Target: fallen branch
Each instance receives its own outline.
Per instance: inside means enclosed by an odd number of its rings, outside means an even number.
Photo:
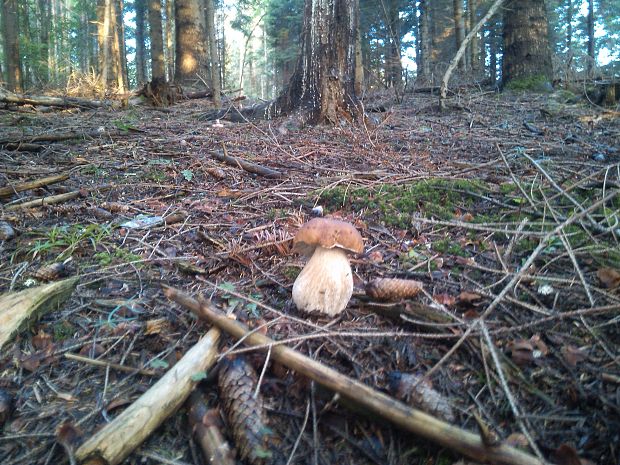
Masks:
[[[219,330],[214,328],[195,344],[161,379],[110,423],[105,426],[78,448],[75,455],[79,462],[88,465],[115,465],[120,463],[148,437],[158,426],[184,403],[198,381],[193,379],[194,375],[199,374],[210,368],[215,361],[220,334]]]
[[[6,144],[27,143],[39,142],[43,141],[50,142],[54,142],[77,139],[98,139],[104,136],[118,135],[129,132],[140,132],[140,130],[131,128],[126,131],[115,130],[107,131],[92,130],[90,131],[73,131],[53,133],[25,136],[19,139],[9,137],[4,139],[0,139],[0,146],[5,146]]]
[[[440,90],[439,105],[441,110],[445,110],[445,101],[447,97],[448,87],[448,82],[452,73],[461,59],[467,47],[473,38],[487,21],[492,17],[499,8],[503,2],[503,0],[496,0],[491,6],[487,12],[475,26],[470,31],[460,45],[460,47],[455,56],[450,63],[442,79]]]
[[[79,278],[71,278],[65,280],[42,286],[35,287],[18,292],[8,293],[0,296],[0,350],[8,340],[30,321],[36,318],[47,311],[54,309],[70,296]]]
[[[7,211],[11,211],[28,208],[38,207],[42,206],[62,203],[71,200],[85,194],[81,190],[79,191],[74,191],[67,193],[60,194],[37,199],[21,203],[8,206],[4,209]]]
[[[88,108],[90,109],[106,107],[111,107],[111,104],[107,102],[70,97],[31,96],[23,95],[0,90],[0,102],[19,105],[37,105],[61,107],[66,108],[71,107]]]
[[[206,302],[200,303],[186,294],[173,288],[164,287],[164,292],[167,297],[189,309],[200,318],[208,321],[235,337],[244,341],[246,346],[268,346],[274,359],[288,367],[312,379],[316,382],[338,393],[347,399],[392,422],[404,429],[419,436],[426,438],[476,460],[489,463],[508,465],[544,465],[538,458],[505,444],[490,446],[485,444],[479,435],[456,427],[418,410],[411,408],[387,395],[375,390],[285,346],[277,345],[275,341],[257,332],[250,332],[242,325],[226,316],[214,306]]]
[[[188,402],[189,407],[188,414],[191,431],[196,440],[200,445],[206,458],[210,465],[235,465],[234,456],[230,447],[220,430],[219,423],[221,423],[219,416],[214,410],[208,410],[207,406],[198,390],[194,390]]]
[[[47,177],[32,181],[25,182],[0,188],[0,198],[9,197],[16,193],[41,187],[49,185],[63,181],[69,178],[69,174],[63,173],[65,174],[56,175]]]
[[[218,160],[235,167],[241,168],[246,171],[252,173],[261,175],[272,178],[279,178],[283,175],[278,171],[253,163],[244,160],[238,157],[234,157],[227,155],[226,147],[223,144],[224,155],[213,151],[212,156]]]
[[[157,376],[158,372],[154,370],[142,369],[105,361],[103,360],[95,359],[71,353],[65,353],[65,358],[76,361],[81,362],[100,367],[106,368],[110,368],[115,370],[120,371],[131,373],[138,373],[142,375],[149,376]]]

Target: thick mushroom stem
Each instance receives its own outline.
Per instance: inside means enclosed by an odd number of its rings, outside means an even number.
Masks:
[[[339,248],[329,248],[317,247],[312,256],[295,281],[293,287],[292,294],[293,300],[299,309],[308,312],[318,311],[333,316],[338,314],[344,310],[352,296],[353,286],[352,271],[345,251]]]

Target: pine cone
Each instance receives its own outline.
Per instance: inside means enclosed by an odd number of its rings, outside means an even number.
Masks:
[[[223,408],[238,451],[241,459],[253,465],[264,465],[280,463],[277,452],[269,446],[274,442],[273,432],[267,427],[261,396],[254,397],[257,381],[254,370],[244,357],[237,357],[231,360],[225,360],[220,370],[218,384]]]
[[[400,300],[410,298],[418,294],[423,289],[423,285],[421,282],[413,280],[389,278],[379,278],[371,281],[366,285],[366,294],[373,299],[382,300]]]

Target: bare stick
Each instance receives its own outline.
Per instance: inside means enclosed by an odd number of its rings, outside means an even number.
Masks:
[[[126,372],[133,373],[137,373],[148,376],[156,376],[158,375],[157,371],[145,369],[136,368],[105,361],[103,360],[95,359],[71,353],[65,353],[65,358],[72,360],[81,362],[100,367],[109,367],[116,370]]]
[[[61,203],[71,200],[78,197],[84,193],[81,191],[72,191],[72,192],[41,198],[17,204],[11,205],[5,208],[6,211],[11,211],[20,209],[37,207]]]
[[[233,157],[228,155],[225,145],[223,143],[222,146],[225,154],[221,154],[216,152],[212,152],[211,155],[218,160],[232,166],[240,168],[248,172],[265,176],[271,178],[281,178],[283,174],[278,171],[250,162],[244,160],[238,157]]]
[[[56,183],[63,181],[69,178],[69,174],[64,174],[56,175],[47,177],[32,181],[21,183],[0,188],[0,198],[9,197],[14,194],[23,191],[37,188]]]
[[[115,465],[120,463],[147,438],[150,434],[186,400],[197,382],[192,379],[193,375],[203,372],[212,366],[216,359],[220,330],[213,328],[201,339],[154,385],[116,418],[105,426],[83,444],[75,453],[78,461],[87,465]]]
[[[367,409],[367,411],[381,416],[406,430],[479,461],[507,465],[542,465],[544,462],[524,452],[504,444],[491,447],[484,444],[479,435],[459,428],[437,419],[432,416],[413,408],[342,374],[288,347],[275,345],[276,341],[258,333],[249,334],[247,328],[228,317],[214,306],[206,302],[200,303],[186,294],[170,287],[164,287],[164,292],[167,297],[189,309],[200,318],[207,320],[238,339],[243,338],[247,346],[272,345],[271,353],[274,359]]]
[[[442,79],[442,82],[440,88],[440,96],[439,103],[441,110],[445,109],[445,101],[447,97],[447,90],[448,82],[452,73],[465,52],[467,47],[473,38],[487,21],[492,17],[503,2],[503,0],[496,0],[479,22],[472,29],[462,42],[457,53],[450,63]]]

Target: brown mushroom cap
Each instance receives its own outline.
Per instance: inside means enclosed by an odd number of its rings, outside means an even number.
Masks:
[[[360,234],[352,224],[339,220],[328,218],[315,218],[302,226],[294,238],[294,250],[309,256],[314,250],[318,246],[330,249],[335,248],[340,248],[353,253],[362,253],[364,249],[363,240]]]

